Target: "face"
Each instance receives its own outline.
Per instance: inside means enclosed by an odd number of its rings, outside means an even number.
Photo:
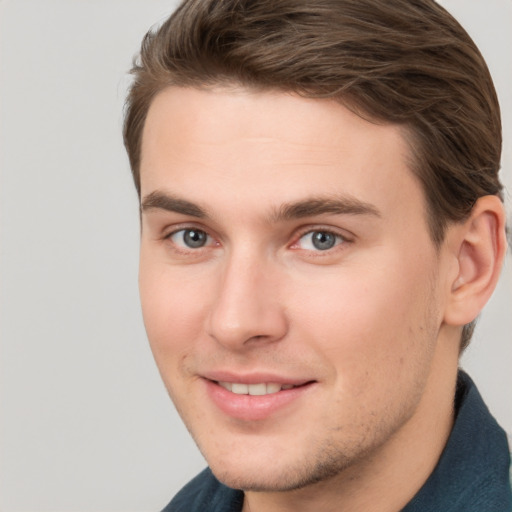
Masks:
[[[375,458],[423,414],[429,414],[425,402],[434,369],[439,327],[442,322],[442,261],[428,234],[423,192],[407,166],[407,147],[398,127],[368,123],[340,105],[327,100],[313,100],[282,93],[171,88],[157,95],[149,111],[143,135],[141,172],[142,222],[140,289],[145,324],[155,360],[172,400],[215,474],[231,487],[256,490],[292,489],[333,476]]]

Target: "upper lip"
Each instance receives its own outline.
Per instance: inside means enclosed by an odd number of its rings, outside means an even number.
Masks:
[[[246,384],[273,383],[284,385],[285,384],[296,386],[299,386],[313,381],[315,379],[285,376],[274,373],[264,372],[240,373],[236,373],[228,371],[210,371],[201,374],[202,377],[209,380],[217,382],[239,383]]]

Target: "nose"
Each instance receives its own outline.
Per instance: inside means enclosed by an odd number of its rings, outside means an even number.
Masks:
[[[280,340],[285,336],[288,326],[284,305],[279,298],[278,287],[278,269],[273,269],[271,263],[264,263],[262,258],[258,258],[254,256],[233,256],[225,264],[218,281],[215,298],[210,311],[207,328],[210,336],[226,348],[238,351]]]

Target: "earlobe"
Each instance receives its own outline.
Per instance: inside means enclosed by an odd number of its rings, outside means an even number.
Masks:
[[[445,313],[445,322],[450,325],[461,326],[471,322],[476,318],[492,294],[498,281],[506,250],[505,217],[503,204],[497,196],[485,196],[478,199],[469,218],[460,225],[456,226],[456,244],[458,272],[451,284],[449,299]]]

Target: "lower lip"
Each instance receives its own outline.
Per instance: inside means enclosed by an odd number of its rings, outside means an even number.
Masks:
[[[313,387],[314,383],[310,383],[297,387],[261,396],[235,394],[229,391],[212,381],[205,379],[208,395],[220,410],[230,417],[246,421],[253,421],[262,420],[267,418],[290,405],[304,395]]]

